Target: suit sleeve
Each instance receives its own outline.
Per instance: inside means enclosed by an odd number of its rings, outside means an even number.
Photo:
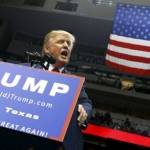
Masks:
[[[84,108],[86,111],[88,115],[88,120],[89,120],[92,114],[92,102],[89,98],[86,92],[84,87],[83,87],[80,93],[79,100],[78,99],[78,104],[81,104]]]

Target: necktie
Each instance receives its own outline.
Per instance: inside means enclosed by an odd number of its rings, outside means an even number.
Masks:
[[[59,72],[59,69],[56,67],[52,69],[52,71],[57,72]]]

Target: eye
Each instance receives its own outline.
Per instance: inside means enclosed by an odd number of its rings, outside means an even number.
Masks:
[[[69,41],[67,41],[68,46],[72,45],[71,44],[71,42]]]
[[[58,40],[57,43],[60,44],[64,43],[64,40]]]
[[[71,41],[70,40],[66,40],[62,39],[61,41],[61,39],[57,41],[58,44],[62,44],[66,42],[68,46],[71,46]]]

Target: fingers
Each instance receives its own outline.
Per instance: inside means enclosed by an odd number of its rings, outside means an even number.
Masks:
[[[79,123],[80,124],[84,123],[87,118],[88,115],[87,114],[84,108],[80,103],[78,106],[78,109],[79,115],[77,119]]]

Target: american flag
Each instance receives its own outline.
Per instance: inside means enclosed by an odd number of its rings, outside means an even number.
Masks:
[[[108,47],[106,54],[106,65],[125,73],[143,76],[147,76],[150,75],[150,6],[144,6],[128,4],[123,4],[119,3],[117,6],[116,13],[113,26],[113,30],[110,36]]]

